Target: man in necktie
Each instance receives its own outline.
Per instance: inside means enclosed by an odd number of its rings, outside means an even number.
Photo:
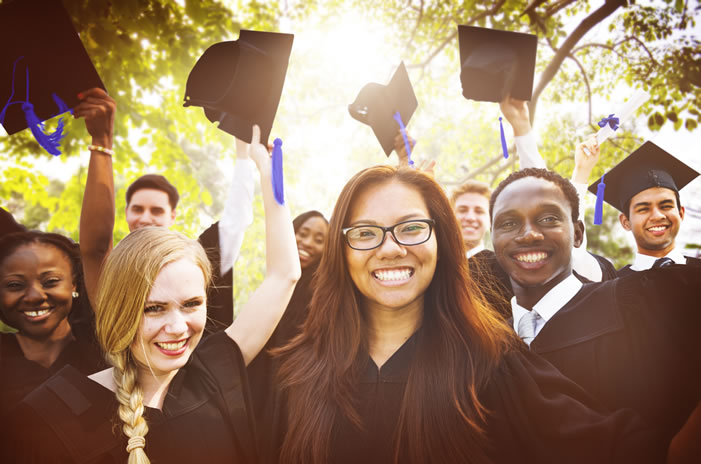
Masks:
[[[671,264],[603,282],[588,282],[572,272],[572,248],[581,245],[584,227],[578,216],[578,195],[571,183],[554,172],[541,169],[525,169],[511,174],[495,190],[491,197],[492,241],[498,263],[508,275],[515,295],[511,301],[513,327],[532,352],[539,354],[610,409],[631,408],[660,429],[665,445],[669,443],[701,400],[701,354],[697,345],[697,331],[701,323],[701,316],[695,294],[701,286],[701,268]]]

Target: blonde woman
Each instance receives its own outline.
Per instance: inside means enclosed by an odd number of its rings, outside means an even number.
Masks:
[[[116,247],[105,262],[98,286],[96,313],[97,337],[112,367],[87,377],[70,367],[65,368],[28,396],[12,414],[0,446],[0,462],[86,462],[105,463],[192,462],[256,462],[246,367],[265,344],[282,315],[301,272],[289,210],[274,201],[267,150],[259,142],[259,131],[254,128],[254,141],[248,149],[260,169],[266,219],[267,273],[265,279],[243,308],[232,325],[200,342],[206,321],[206,292],[211,272],[205,252],[199,243],[172,231],[151,227],[133,232]]]

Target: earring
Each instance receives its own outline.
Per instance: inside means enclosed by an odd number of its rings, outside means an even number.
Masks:
[[[74,298],[78,298],[79,297],[79,293],[77,291],[73,291],[72,293],[72,297]]]

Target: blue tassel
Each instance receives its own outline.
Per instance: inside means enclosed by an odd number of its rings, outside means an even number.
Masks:
[[[39,119],[34,111],[34,106],[28,102],[24,102],[22,106],[28,126],[39,144],[49,153],[55,156],[61,155],[60,144],[65,135],[63,131],[64,127],[63,118],[59,118],[58,124],[56,130],[52,133],[46,133],[44,123]],[[56,94],[51,94],[58,107],[61,114],[69,110],[67,106]]]
[[[400,128],[401,133],[404,141],[405,147],[407,154],[409,166],[413,167],[414,163],[411,157],[411,149],[406,132],[405,126],[401,118],[399,111],[397,111],[393,117],[397,122]]]
[[[272,181],[274,196],[278,204],[284,205],[284,185],[282,149],[281,148],[283,141],[279,138],[274,139],[274,145],[272,153]]]
[[[503,155],[505,159],[508,159],[508,150],[504,132],[502,121],[502,117],[499,117],[500,127],[501,143],[502,147]]]
[[[600,182],[597,186],[597,193],[595,206],[594,221],[594,225],[601,225],[603,216],[603,206],[605,189],[604,176],[602,176]]]
[[[46,133],[44,123],[39,119],[34,110],[34,106],[29,101],[29,70],[27,66],[25,73],[26,75],[26,100],[13,101],[15,91],[14,86],[15,74],[17,63],[25,57],[21,56],[15,60],[13,65],[12,80],[12,92],[7,102],[0,113],[0,125],[4,122],[5,113],[9,107],[14,104],[22,104],[22,110],[24,111],[27,124],[38,143],[50,154],[57,156],[61,154],[60,148],[60,143],[65,135],[63,132],[64,127],[63,118],[59,118],[57,129],[52,133]],[[68,111],[73,112],[68,107],[56,94],[51,94],[59,109],[59,115]]]

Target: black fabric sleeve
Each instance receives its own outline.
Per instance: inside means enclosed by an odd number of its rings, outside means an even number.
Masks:
[[[233,299],[233,269],[231,269],[225,274],[221,276],[221,260],[219,240],[219,222],[215,222],[199,236],[198,240],[205,250],[212,265],[212,284],[209,289],[207,305],[208,309],[208,320],[206,328],[208,333],[220,331],[228,327],[233,321],[234,302]]]
[[[664,461],[666,449],[656,430],[652,429],[630,410],[622,410],[610,413],[590,397],[585,391],[565,377],[545,360],[529,352],[507,354],[499,374],[495,376],[487,393],[487,405],[493,412],[489,431],[498,462],[569,463],[659,463]]]

